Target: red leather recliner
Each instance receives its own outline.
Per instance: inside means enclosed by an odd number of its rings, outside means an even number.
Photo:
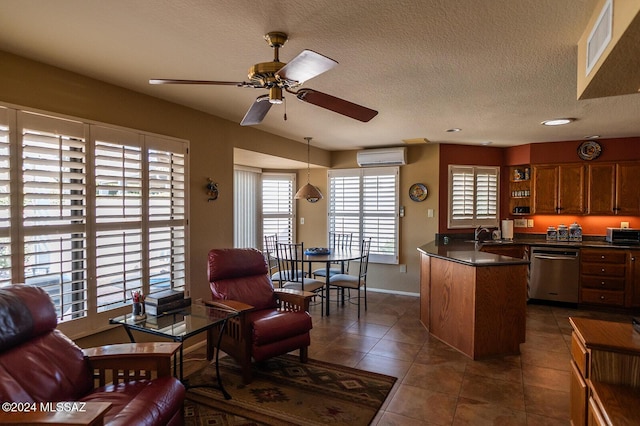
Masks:
[[[235,359],[242,366],[244,383],[250,383],[251,377],[252,359],[258,362],[299,349],[300,362],[307,362],[312,321],[308,311],[310,299],[314,297],[313,293],[294,290],[274,289],[272,282],[268,275],[269,270],[263,254],[255,249],[214,249],[209,252],[208,266],[208,274],[213,300],[205,303],[240,311],[240,315],[228,321],[221,342],[220,349]],[[208,337],[208,359],[212,359],[213,351],[219,335],[219,328],[210,330]]]
[[[176,343],[150,343],[113,345],[83,350],[58,330],[55,310],[48,294],[38,287],[18,284],[0,288],[0,402],[44,403],[49,402],[107,402],[111,404],[104,418],[104,425],[183,425],[183,403],[186,389],[171,373],[171,357],[180,346]],[[104,373],[107,369],[110,374],[126,372],[109,384],[105,383]],[[12,413],[0,413],[10,423]],[[151,371],[157,372],[152,379]],[[35,418],[42,413],[34,412]]]

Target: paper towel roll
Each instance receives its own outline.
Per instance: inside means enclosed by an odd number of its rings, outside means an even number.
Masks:
[[[501,226],[501,230],[502,238],[506,240],[512,240],[513,238],[513,227],[514,223],[513,220],[502,220]]]

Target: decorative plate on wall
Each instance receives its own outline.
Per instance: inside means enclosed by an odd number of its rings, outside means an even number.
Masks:
[[[578,156],[582,159],[587,161],[592,160],[596,158],[600,155],[602,151],[602,147],[598,142],[591,140],[583,142],[578,149]]]
[[[428,189],[424,184],[420,183],[415,183],[410,187],[409,194],[410,198],[414,201],[419,202],[423,201],[427,198],[428,194]]]

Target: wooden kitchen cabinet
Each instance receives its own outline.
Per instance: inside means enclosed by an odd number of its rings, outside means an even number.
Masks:
[[[640,250],[631,250],[628,255],[627,270],[627,283],[626,290],[627,294],[626,301],[627,306],[636,308],[640,307]]]
[[[588,213],[595,215],[609,215],[613,214],[629,216],[640,215],[640,173],[640,162],[630,162],[628,163],[612,163],[590,164],[587,168],[587,197]]]
[[[625,304],[625,296],[627,257],[627,252],[623,250],[611,249],[605,249],[583,248],[580,255],[580,303],[623,307]]]
[[[557,165],[534,165],[532,174],[533,214],[584,214],[586,210],[585,169],[584,164],[565,164]]]
[[[531,212],[531,169],[529,165],[522,165],[509,168],[509,189],[510,193],[509,202],[509,213],[515,216],[520,215],[529,215]]]
[[[637,424],[640,401],[640,344],[636,333],[633,329],[631,323],[622,323],[603,321],[585,318],[570,317],[569,320],[573,330],[571,342],[570,407],[571,424],[575,426],[580,425],[626,425]]]

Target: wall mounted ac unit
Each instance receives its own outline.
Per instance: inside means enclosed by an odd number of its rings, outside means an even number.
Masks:
[[[357,162],[360,167],[391,166],[400,165],[406,165],[406,147],[395,147],[393,148],[369,149],[357,152]]]

